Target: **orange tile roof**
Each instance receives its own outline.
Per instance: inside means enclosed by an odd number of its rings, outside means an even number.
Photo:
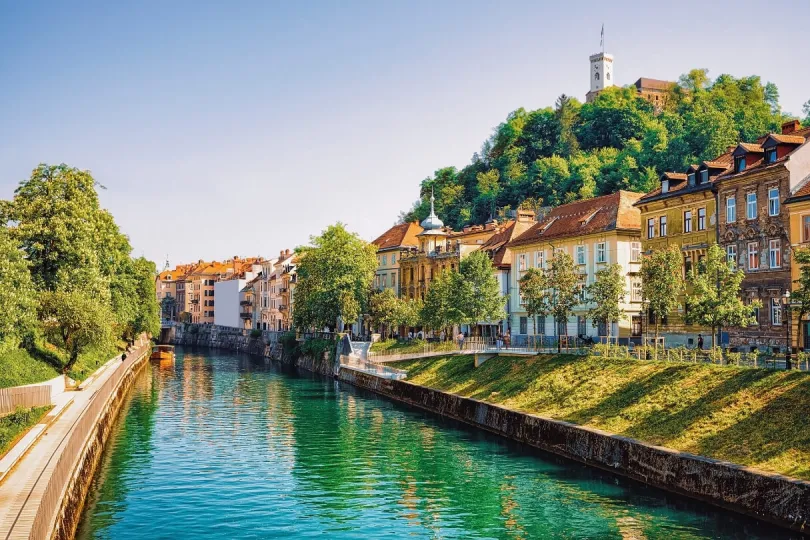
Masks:
[[[644,194],[626,191],[619,191],[612,194],[562,205],[553,209],[540,221],[507,245],[511,247],[534,243],[548,239],[574,237],[595,233],[616,230],[624,230],[641,231],[640,211],[634,205]]]
[[[773,139],[779,143],[788,144],[803,144],[805,140],[805,137],[800,135],[785,135],[772,133],[767,136],[766,140],[769,139]]]
[[[765,152],[760,143],[759,144],[740,142],[737,146],[743,148],[746,152],[755,153],[761,153]]]
[[[655,90],[659,91],[664,90],[668,90],[673,87],[676,83],[669,81],[660,80],[642,77],[637,80],[634,84],[638,90]]]
[[[416,235],[423,231],[422,227],[416,222],[411,222],[394,225],[379,237],[372,242],[380,251],[395,248],[415,246],[419,245]]]

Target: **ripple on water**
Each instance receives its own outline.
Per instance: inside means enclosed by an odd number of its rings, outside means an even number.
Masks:
[[[300,538],[316,536],[323,538],[758,538],[791,537],[784,532],[576,464],[538,454],[502,440],[316,377],[297,375],[243,355],[196,353],[180,348],[174,369],[147,370],[138,378],[126,408],[107,447],[79,530],[79,538]]]

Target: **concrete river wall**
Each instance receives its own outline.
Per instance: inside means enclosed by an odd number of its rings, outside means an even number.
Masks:
[[[340,380],[401,402],[457,420],[543,450],[668,490],[796,530],[807,533],[810,526],[810,483],[777,475],[754,470],[734,464],[654,446],[639,441],[589,428],[519,412],[494,405],[398,380],[393,380],[342,367],[339,376]]]

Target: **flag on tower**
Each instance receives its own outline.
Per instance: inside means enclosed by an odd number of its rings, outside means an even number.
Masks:
[[[600,46],[604,53],[604,23],[602,26],[600,40]]]

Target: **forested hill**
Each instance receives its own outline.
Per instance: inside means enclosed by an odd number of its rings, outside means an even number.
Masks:
[[[644,192],[652,189],[663,171],[681,171],[690,164],[715,157],[740,141],[750,142],[768,131],[780,131],[782,123],[789,118],[780,111],[778,89],[771,83],[763,84],[757,75],[740,79],[725,74],[710,82],[706,70],[692,70],[673,85],[662,110],[657,113],[652,104],[638,95],[635,87],[606,89],[591,104],[584,104],[562,94],[552,107],[531,111],[520,108],[510,114],[464,168],[445,167],[422,181],[420,198],[411,209],[400,216],[402,220],[422,219],[428,215],[431,188],[435,190],[437,212],[447,225],[458,229],[465,225],[483,223],[494,213],[520,205],[549,206],[609,193],[621,189]]]

